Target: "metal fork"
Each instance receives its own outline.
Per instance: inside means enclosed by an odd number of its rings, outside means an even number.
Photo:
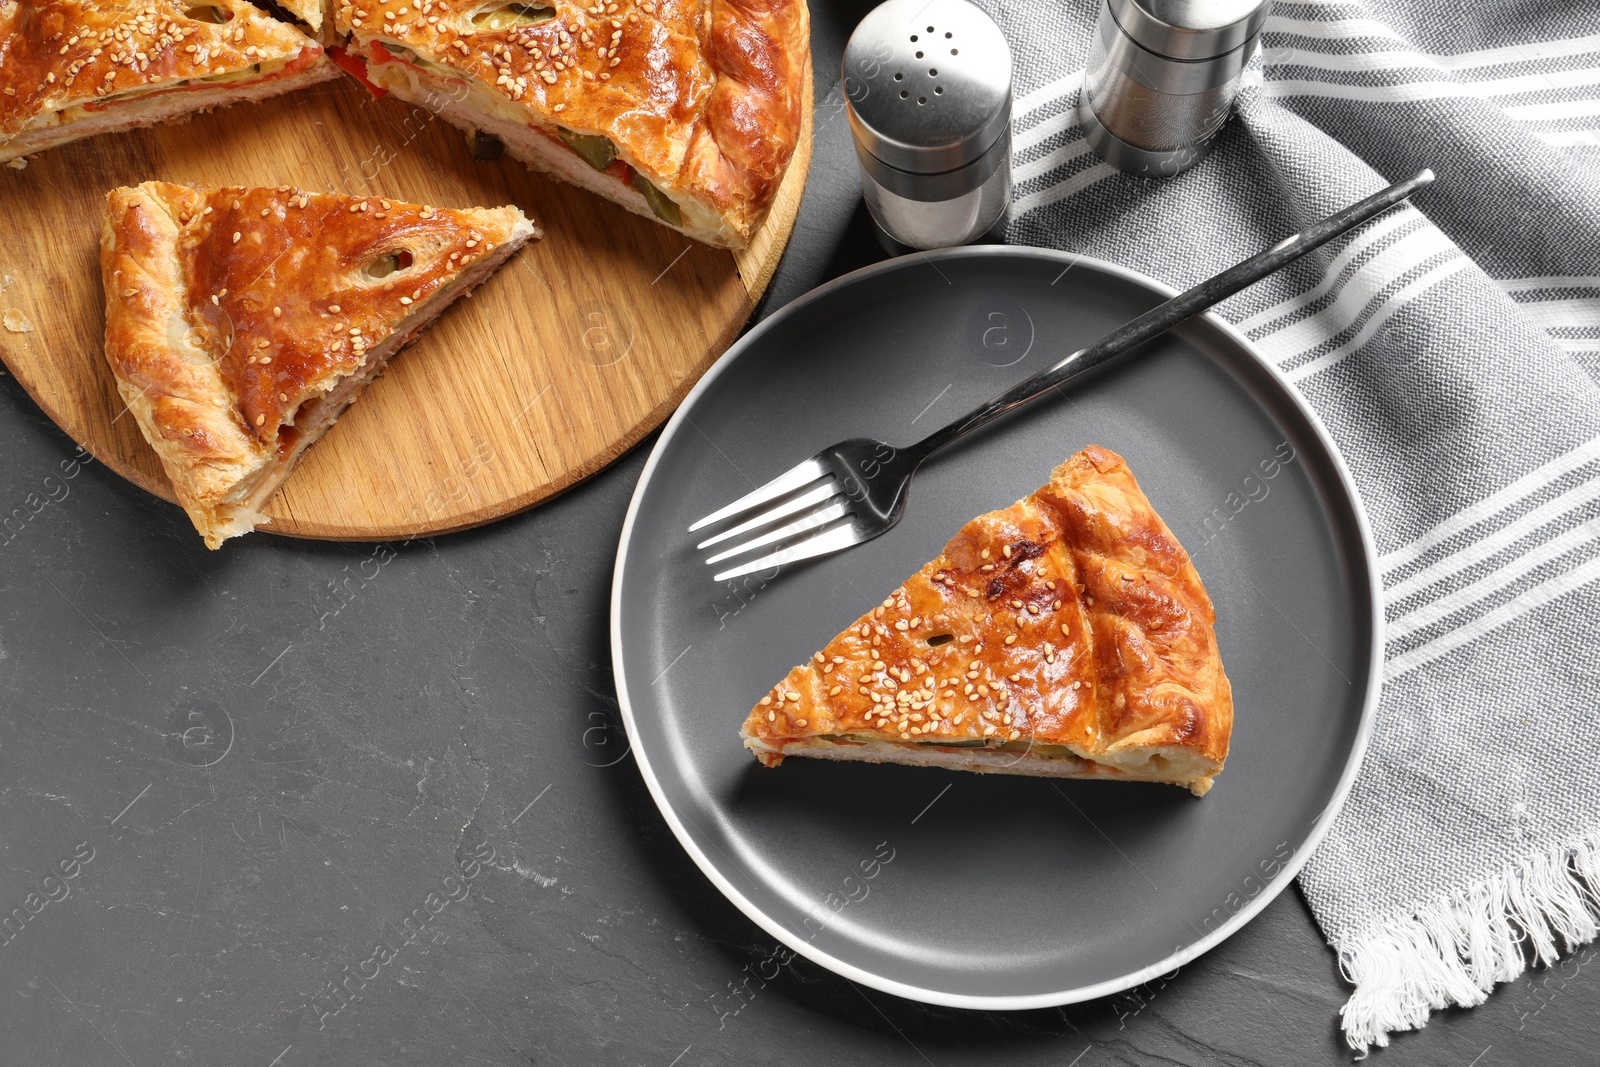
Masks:
[[[872,438],[855,438],[833,444],[744,496],[691,525],[690,532],[762,510],[698,544],[701,550],[750,534],[749,539],[711,555],[705,563],[715,564],[771,545],[781,548],[713,576],[718,582],[848,548],[884,534],[902,519],[913,474],[929,456],[953,441],[1037,397],[1171,329],[1303,255],[1393,207],[1433,180],[1432,170],[1426,170],[1342,210],[1155,307],[910,446],[898,448]]]

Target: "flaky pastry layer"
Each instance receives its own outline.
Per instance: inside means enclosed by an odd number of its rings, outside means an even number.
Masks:
[[[260,510],[306,448],[322,434],[391,356],[456,297],[480,282],[538,230],[515,208],[444,210],[378,198],[306,193],[292,187],[201,190],[154,181],[110,193],[100,250],[107,305],[106,354],[123,400],[161,461],[181,503],[210,548],[263,522]]]

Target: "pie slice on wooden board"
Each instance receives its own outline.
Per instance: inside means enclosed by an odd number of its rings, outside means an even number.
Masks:
[[[804,82],[810,78],[808,12],[804,0],[595,0],[589,7],[572,0],[429,0],[337,0],[336,30],[350,36],[349,55],[366,63],[368,85],[413,102],[470,131],[475,153],[500,150],[709,244],[742,249],[761,226],[802,133]]]
[[[481,282],[539,230],[516,208],[446,210],[378,198],[306,193],[291,187],[200,190],[156,181],[111,191],[101,241],[101,265],[106,301],[106,353],[121,396],[159,457],[182,505],[210,549],[267,521],[259,510],[289,473],[298,456],[324,433],[387,361],[455,299]]]
[[[96,4],[83,0],[0,0],[0,161],[7,161],[84,137],[181,118],[214,107],[263,98],[339,76],[318,42],[242,0],[128,0]]]
[[[940,555],[781,682],[753,710],[742,728],[746,746],[768,767],[790,756],[903,763],[1012,774],[1167,782],[1203,795],[1223,768],[1232,729],[1232,698],[1215,637],[1213,606],[1186,553],[1143,494],[1122,456],[1091,445],[1055,469],[1048,484],[1009,508],[977,517],[960,530]]]

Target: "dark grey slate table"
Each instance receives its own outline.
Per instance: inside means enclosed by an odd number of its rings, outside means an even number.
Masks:
[[[1347,990],[1299,895],[1285,894],[1242,933],[1179,973],[1107,1000],[1055,1010],[987,1014],[922,1006],[862,988],[789,955],[716,894],[672,838],[643,787],[618,720],[608,663],[607,598],[619,525],[645,456],[640,450],[561,499],[483,530],[404,545],[327,544],[256,535],[208,554],[179,511],[83,458],[7,375],[0,386],[0,866],[0,1026],[0,1065],[420,1065],[617,1064],[676,1067],[710,1064],[1296,1064],[1349,1062],[1335,1022]],[[1600,971],[1590,947],[1559,968],[1524,977],[1472,1012],[1447,1012],[1379,1056],[1412,1065],[1592,1064],[1600,1031]],[[805,207],[766,309],[879,256],[861,209],[835,74],[843,39],[866,5],[825,2],[814,7],[819,137]]]

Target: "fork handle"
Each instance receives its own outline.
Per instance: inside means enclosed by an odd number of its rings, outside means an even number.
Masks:
[[[947,444],[1052,389],[1120,355],[1186,321],[1292,261],[1388,210],[1434,180],[1433,172],[1427,169],[1336,213],[1153,308],[929,435],[910,449],[920,461]]]

